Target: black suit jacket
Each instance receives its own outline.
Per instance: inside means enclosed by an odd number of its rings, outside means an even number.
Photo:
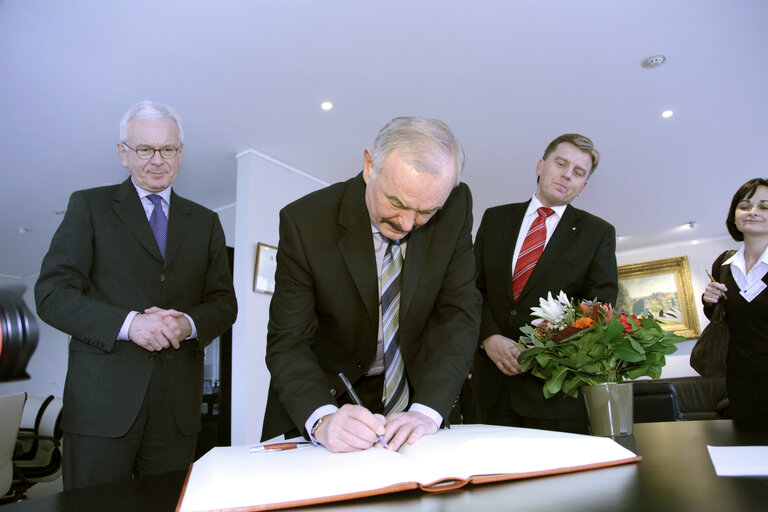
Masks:
[[[153,366],[161,358],[178,427],[186,436],[199,431],[203,373],[203,348],[234,322],[237,308],[221,225],[215,213],[172,192],[171,198],[165,262],[161,256],[140,200],[129,178],[123,184],[79,191],[72,194],[67,211],[44,259],[35,290],[38,315],[48,324],[70,335],[69,362],[64,394],[63,428],[70,433],[116,438],[126,433],[137,416],[146,392]],[[180,349],[149,352],[128,341],[115,341],[127,314],[133,310],[141,312],[152,305],[189,314],[195,323],[199,339],[182,342]]]
[[[615,230],[612,225],[593,215],[568,205],[553,234],[517,302],[513,300],[512,283],[512,258],[523,218],[530,201],[494,207],[486,210],[476,236],[475,251],[478,270],[478,287],[483,297],[482,319],[479,340],[481,341],[494,334],[500,334],[515,340],[521,336],[520,327],[532,322],[531,307],[539,305],[539,298],[546,297],[549,291],[555,297],[561,289],[569,298],[584,299],[597,299],[615,304],[618,292],[615,250]],[[583,405],[562,395],[545,400],[542,394],[543,381],[530,375],[507,377],[502,374],[478,344],[472,381],[473,394],[481,407],[489,407],[496,401],[503,378],[512,379],[513,397],[511,404],[516,413],[526,417],[557,419],[583,416]]]
[[[268,439],[295,429],[303,433],[306,420],[319,406],[335,403],[335,397],[346,392],[336,374],[343,372],[353,382],[366,373],[375,358],[378,333],[379,310],[378,279],[370,219],[364,200],[365,184],[361,174],[352,179],[315,192],[285,207],[280,213],[280,231],[275,291],[271,301],[266,360],[271,379],[262,438]],[[402,292],[400,309],[399,342],[414,401],[431,407],[447,419],[470,365],[476,343],[480,316],[480,297],[475,286],[475,266],[471,240],[472,204],[469,188],[462,183],[452,191],[444,206],[429,222],[409,235],[402,274]]]

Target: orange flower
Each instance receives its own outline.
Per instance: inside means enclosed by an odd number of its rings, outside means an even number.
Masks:
[[[583,317],[578,319],[572,323],[572,326],[577,328],[582,329],[590,327],[595,323],[593,319],[588,317]]]

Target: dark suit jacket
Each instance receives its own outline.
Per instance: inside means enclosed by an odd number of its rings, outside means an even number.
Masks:
[[[79,191],[72,194],[67,211],[44,259],[35,290],[38,315],[47,323],[72,336],[69,348],[69,362],[64,394],[63,428],[70,433],[107,437],[119,437],[126,433],[139,412],[154,365],[162,359],[177,424],[185,436],[199,432],[203,371],[203,348],[234,322],[237,308],[221,225],[215,213],[172,192],[171,198],[165,262],[161,256],[133,182],[129,179],[118,185]],[[142,312],[152,306],[177,310],[189,315],[195,322],[199,339],[182,342],[180,349],[149,352],[128,341],[116,341],[121,326],[131,310]]]
[[[335,397],[346,392],[336,374],[343,372],[353,382],[366,373],[375,358],[378,333],[379,311],[378,280],[370,219],[364,200],[365,182],[360,176],[315,192],[285,207],[280,214],[280,232],[275,291],[271,301],[266,360],[271,379],[262,438],[268,439],[295,429],[303,433],[306,420],[319,406],[335,403]],[[429,222],[409,235],[402,274],[399,341],[414,401],[431,407],[447,419],[470,365],[477,338],[480,313],[480,297],[474,284],[476,273],[471,239],[472,217],[471,195],[467,185],[461,184],[452,191],[444,206]]]
[[[482,319],[479,340],[481,341],[494,334],[501,334],[516,341],[521,335],[519,328],[531,322],[531,307],[539,305],[539,298],[546,297],[549,291],[554,297],[562,289],[570,299],[597,299],[615,304],[618,292],[615,250],[615,230],[612,225],[593,215],[568,205],[553,234],[517,302],[513,301],[512,282],[512,259],[522,220],[530,201],[494,207],[486,210],[476,236],[475,252],[478,269],[478,287],[483,297]],[[512,379],[513,393],[512,408],[519,414],[526,417],[556,419],[583,416],[583,406],[580,401],[568,400],[562,395],[545,400],[542,394],[543,381],[530,375],[505,377],[480,347],[478,343],[472,382],[474,394],[480,407],[489,407],[496,401],[503,378]]]

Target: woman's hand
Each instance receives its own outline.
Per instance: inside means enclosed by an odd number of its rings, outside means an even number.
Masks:
[[[702,297],[703,301],[709,303],[714,304],[718,302],[721,296],[723,296],[727,291],[727,287],[723,283],[713,282],[709,282],[706,287]]]

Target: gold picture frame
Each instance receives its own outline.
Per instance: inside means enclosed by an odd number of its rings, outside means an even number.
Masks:
[[[692,290],[691,276],[687,256],[627,265],[618,267],[619,289],[617,308],[629,313],[637,313],[640,306],[658,318],[663,329],[673,332],[688,339],[697,338],[699,334],[698,316]]]
[[[277,247],[263,243],[258,242],[254,274],[253,289],[255,292],[273,295],[275,287],[275,278]]]

